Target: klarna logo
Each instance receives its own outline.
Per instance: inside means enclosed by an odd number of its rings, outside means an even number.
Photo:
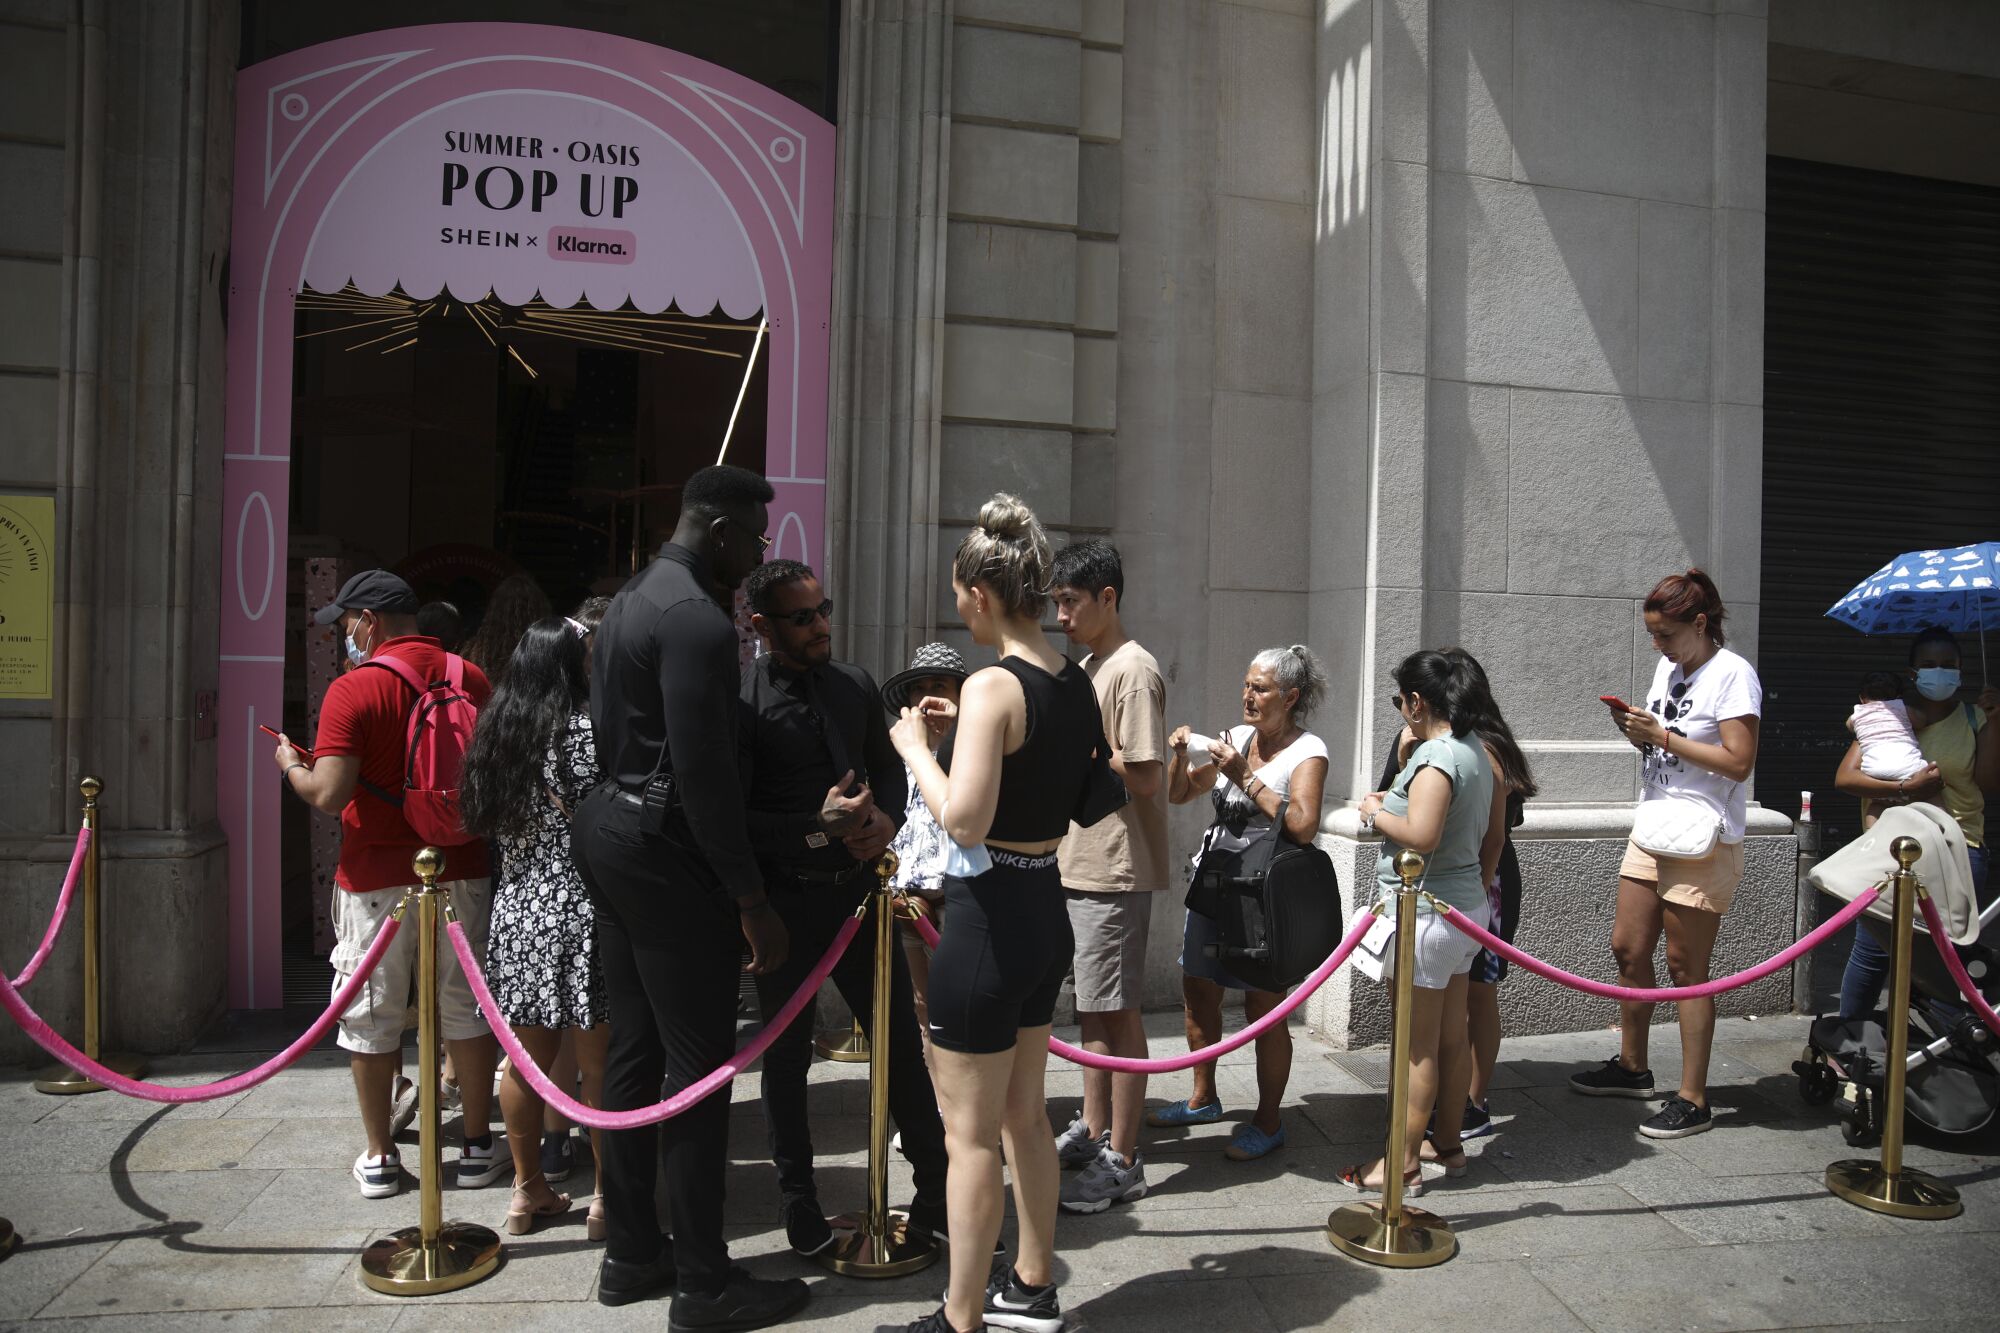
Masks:
[[[636,237],[631,231],[610,229],[558,227],[548,233],[547,250],[553,257],[567,261],[623,264],[634,263],[636,252]]]

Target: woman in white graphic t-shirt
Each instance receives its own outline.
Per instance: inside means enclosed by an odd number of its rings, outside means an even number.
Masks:
[[[1725,608],[1712,580],[1698,568],[1662,579],[1644,601],[1644,621],[1660,659],[1643,709],[1611,703],[1613,721],[1641,754],[1642,803],[1665,800],[1690,803],[1719,822],[1716,842],[1700,860],[1657,857],[1629,842],[1621,866],[1612,947],[1624,986],[1646,988],[1657,985],[1652,955],[1664,928],[1668,967],[1675,986],[1706,982],[1718,927],[1742,877],[1747,781],[1756,763],[1762,687],[1750,663],[1724,646]],[[1713,999],[1681,1001],[1682,1066],[1678,1091],[1639,1129],[1650,1138],[1680,1138],[1711,1128],[1705,1088],[1714,1026]],[[1621,1003],[1621,1053],[1571,1078],[1572,1090],[1588,1095],[1652,1098],[1655,1086],[1647,1055],[1653,1004]]]

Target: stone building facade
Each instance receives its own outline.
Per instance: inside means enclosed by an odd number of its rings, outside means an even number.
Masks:
[[[1654,669],[1637,602],[1660,575],[1701,564],[1730,602],[1732,645],[1757,660],[1762,579],[1766,156],[1773,153],[1994,183],[1991,148],[1939,148],[1932,136],[1991,126],[2000,25],[1981,5],[1741,0],[856,0],[840,7],[827,561],[847,656],[885,673],[931,637],[960,640],[945,569],[981,498],[1003,487],[1023,494],[1059,535],[1108,534],[1124,552],[1128,625],[1168,673],[1170,720],[1212,730],[1235,716],[1241,670],[1257,647],[1303,641],[1328,661],[1334,689],[1315,726],[1333,753],[1325,830],[1353,909],[1367,902],[1375,850],[1351,817],[1393,734],[1388,669],[1413,648],[1463,643],[1484,661],[1544,788],[1517,838],[1531,899],[1521,943],[1577,970],[1605,972],[1615,875],[1638,773],[1594,698],[1643,695]],[[158,1050],[187,1043],[223,1002],[224,850],[214,802],[218,499],[238,7],[230,0],[0,0],[0,422],[0,489],[55,495],[61,526],[56,698],[0,706],[0,939],[30,940],[48,916],[85,771],[107,781],[108,1028],[120,1044]],[[1765,807],[1753,813],[1747,879],[1717,955],[1724,971],[1772,953],[1797,927],[1791,820]],[[1521,1030],[1604,1025],[1610,1006],[1522,983],[1504,993]],[[1342,976],[1306,1012],[1335,1041],[1381,1034],[1375,989]],[[1177,1002],[1178,894],[1156,904],[1151,999]],[[75,970],[56,964],[34,997],[61,1027],[76,1026]],[[1731,997],[1740,1013],[1788,1006],[1783,976]],[[1176,812],[1176,852],[1193,846],[1201,812]],[[545,22],[590,22],[552,2]]]

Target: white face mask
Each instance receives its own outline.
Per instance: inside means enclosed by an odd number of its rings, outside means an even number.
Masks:
[[[349,631],[345,637],[345,649],[349,665],[358,667],[368,659],[368,653],[361,648],[353,631]]]
[[[1961,683],[1961,671],[1956,668],[1923,668],[1916,673],[1916,688],[1924,697],[1933,701],[1943,701],[1951,699],[1959,690]]]

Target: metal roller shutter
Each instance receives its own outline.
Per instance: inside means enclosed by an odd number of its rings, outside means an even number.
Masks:
[[[1825,608],[1891,556],[1908,550],[2000,538],[2000,189],[1772,157],[1768,163],[1766,351],[1760,670],[1767,692],[1756,783],[1759,802],[1796,816],[1800,790],[1812,790],[1828,853],[1859,831],[1859,803],[1832,790],[1833,773],[1850,739],[1843,726],[1862,672],[1902,665],[1907,641],[1868,638],[1824,617]],[[1978,644],[1966,638],[1966,682],[1981,681]],[[1986,636],[1995,679],[2000,681],[2000,626]]]

